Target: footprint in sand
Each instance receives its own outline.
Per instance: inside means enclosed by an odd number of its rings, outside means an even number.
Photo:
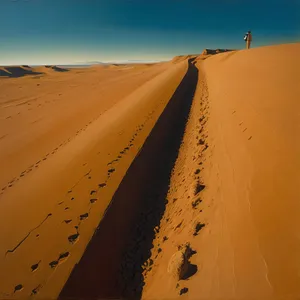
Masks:
[[[116,171],[115,170],[113,167],[112,169],[110,169],[108,170],[108,174],[110,174]]]
[[[98,199],[94,198],[92,199],[90,199],[90,203],[93,204],[96,202],[97,202]]]
[[[36,295],[39,291],[41,289],[42,285],[38,285],[37,287],[32,290],[31,296]]]
[[[14,291],[15,294],[17,291],[21,291],[23,289],[23,285],[21,284],[17,284],[19,285],[15,286]]]
[[[31,271],[33,272],[37,270],[41,261],[39,261],[39,262],[31,266]]]
[[[55,268],[58,264],[59,263],[57,259],[56,261],[53,261],[49,263],[49,265],[51,268]]]
[[[202,139],[200,139],[198,143],[200,145],[204,145],[205,143],[206,142]]]
[[[87,213],[80,215],[79,219],[80,217],[80,220],[84,220],[88,218],[89,214]]]
[[[185,287],[181,289],[179,293],[179,295],[182,295],[187,293],[188,292],[188,288]]]
[[[205,224],[198,222],[195,227],[193,235],[196,236],[197,236],[200,230],[204,227],[205,227]]]
[[[75,233],[77,234],[74,234],[68,237],[69,242],[73,244],[77,241],[79,237],[79,233]]]
[[[69,257],[70,253],[69,252],[65,252],[61,254],[60,255],[58,259],[59,263],[60,262],[63,260],[64,260]]]
[[[203,201],[199,198],[197,199],[196,200],[192,202],[192,208],[194,209],[198,208],[196,207]]]
[[[60,263],[64,260],[68,258],[70,254],[69,252],[65,252],[60,254],[58,259],[51,262],[49,264],[50,267],[53,268],[57,267],[59,263]]]
[[[73,221],[71,220],[73,219],[67,219],[63,221],[67,224],[68,224]]]
[[[205,189],[205,185],[204,185],[199,182],[197,182],[194,190],[194,194],[195,196],[199,193]]]

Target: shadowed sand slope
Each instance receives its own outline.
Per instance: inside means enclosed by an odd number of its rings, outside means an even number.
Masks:
[[[300,215],[299,191],[300,175],[300,117],[300,91],[298,82],[300,66],[300,44],[290,44],[220,54],[196,63],[200,69],[199,81],[182,146],[171,178],[168,200],[164,215],[157,230],[150,262],[144,265],[145,286],[143,292],[143,299],[238,299],[295,299],[299,297],[300,245],[299,237]],[[185,258],[189,267],[185,268],[187,278],[179,280],[167,271],[174,263],[171,258],[171,257],[188,242],[194,254]],[[184,262],[176,266],[183,268]],[[193,266],[194,272],[187,271]]]
[[[65,72],[70,71],[68,69],[60,67],[54,66],[45,66],[46,68],[51,69],[58,72]]]
[[[56,298],[70,274],[75,264],[79,261],[127,170],[187,71],[187,61],[175,66],[163,65],[120,71],[116,70],[98,69],[74,70],[60,74],[48,76],[37,79],[26,77],[0,81],[2,92],[0,98],[1,112],[1,150],[0,157],[2,169],[0,180],[1,184],[0,235],[0,298],[27,298],[31,296],[43,299],[51,299]]]
[[[61,299],[76,298],[95,298],[100,299],[124,297],[130,299],[140,298],[143,285],[142,264],[148,259],[152,244],[154,229],[158,224],[164,210],[166,193],[168,189],[169,177],[178,153],[197,82],[197,69],[190,60],[188,70],[144,144],[125,176],[113,198],[109,209],[105,215],[83,257],[72,273],[70,278],[60,296]]]
[[[36,71],[30,67],[28,66],[9,66],[5,67],[0,67],[0,77],[8,77],[12,78],[21,77],[28,75],[41,75],[42,73]]]
[[[204,55],[213,55],[226,52],[232,51],[234,50],[226,49],[204,49],[202,53]]]

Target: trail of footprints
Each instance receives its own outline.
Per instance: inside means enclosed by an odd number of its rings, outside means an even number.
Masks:
[[[99,190],[106,187],[108,181],[116,169],[110,166],[117,162],[127,153],[132,146],[133,148],[133,143],[138,135],[138,132],[142,130],[145,124],[137,126],[136,130],[129,142],[127,146],[123,148],[117,158],[108,163],[107,165],[109,168],[107,171],[107,178],[104,183],[99,183],[96,189],[92,189],[89,194],[89,204],[91,205],[95,204],[98,200],[97,194]],[[80,228],[81,222],[85,221],[88,219],[92,206],[90,206],[89,211],[79,215],[78,220],[78,225],[76,225],[72,228],[75,228],[75,233],[70,234],[67,238],[69,243],[73,245],[79,240],[80,234]],[[51,269],[55,269],[62,263],[68,259],[71,254],[68,250],[60,254],[57,258],[49,262],[48,264]],[[38,272],[40,265],[43,262],[40,260],[30,266],[30,272]],[[81,180],[78,181],[66,194],[71,201],[76,201],[76,197],[72,195],[73,189]],[[42,287],[41,283],[35,288],[31,292],[31,296],[37,295]],[[25,288],[21,283],[15,286],[13,294],[21,291]],[[72,223],[74,221],[71,219],[65,219],[61,222],[67,225]],[[91,178],[91,170],[81,178]],[[71,206],[66,206],[63,208],[65,212],[71,209]],[[61,207],[65,201],[61,201],[56,204]],[[51,154],[47,154],[45,160]],[[36,238],[38,238],[40,234],[36,234]],[[34,165],[29,168],[32,170]],[[39,161],[35,164],[38,164],[42,161]],[[86,163],[82,165],[86,167]],[[53,214],[49,214],[47,218]],[[61,143],[60,147],[64,145]],[[58,147],[55,151],[56,151],[60,148]],[[36,230],[39,226],[38,227],[33,230]]]
[[[199,125],[196,126],[196,130],[198,131],[196,135],[196,143],[197,147],[200,147],[198,157],[201,160],[198,164],[199,167],[194,171],[192,175],[194,179],[195,183],[194,182],[193,200],[191,201],[191,205],[193,210],[199,210],[200,214],[203,210],[198,208],[202,200],[200,196],[202,192],[206,187],[201,180],[200,174],[203,169],[203,156],[205,152],[209,147],[206,138],[208,137],[204,131],[206,123],[208,119],[209,102],[208,101],[208,91],[207,86],[203,80],[202,85],[203,90],[200,103],[201,107],[200,110],[202,115],[199,119]],[[192,234],[195,238],[199,233],[207,224],[197,221],[195,222]],[[178,282],[175,289],[178,289],[179,296],[186,294],[190,290],[186,287],[181,287]],[[175,227],[175,231],[182,226],[183,220]],[[194,267],[195,272],[197,272],[197,266],[189,264],[188,268],[189,267]],[[194,161],[198,158],[194,156],[193,159]],[[194,251],[193,254],[197,254]],[[188,195],[188,200],[190,197]],[[193,272],[191,276],[194,274]]]
[[[99,200],[96,196],[99,189],[106,187],[107,183],[111,176],[116,170],[116,169],[110,166],[117,162],[133,147],[133,143],[140,132],[161,103],[159,103],[155,109],[149,113],[145,120],[145,122],[137,127],[136,132],[134,133],[127,146],[122,149],[119,154],[118,157],[107,164],[110,167],[107,172],[107,178],[105,182],[98,184],[97,189],[90,191],[90,195],[89,204],[94,204]],[[70,138],[62,143],[51,152],[47,154],[40,160],[22,172],[19,177],[11,180],[8,185],[2,188],[2,193],[9,187],[11,187],[20,179],[33,170],[38,167],[41,162],[47,160],[50,154],[54,154],[62,147],[72,139]],[[75,226],[76,232],[67,237],[68,241],[72,245],[78,241],[80,236],[79,229],[81,222],[88,219],[91,208],[91,206],[89,211],[78,216],[79,224]],[[48,263],[51,269],[55,269],[58,265],[66,260],[71,255],[69,251],[61,253],[56,259]],[[38,271],[40,265],[42,262],[41,260],[30,266],[31,273]],[[13,294],[23,290],[24,287],[21,283],[15,286]],[[31,295],[36,295],[42,287],[41,283],[31,291]],[[199,133],[202,133],[203,127],[207,121],[204,115],[199,121],[202,126]],[[197,182],[195,189],[195,192],[200,192],[205,186]],[[194,235],[197,235],[198,233],[204,225],[199,223],[196,226]],[[204,141],[205,135],[203,138],[199,140],[199,145],[204,145],[204,149],[202,151],[206,150],[208,146]],[[87,129],[86,128],[93,122],[91,121],[83,128],[76,132],[76,136]],[[196,208],[201,201],[200,198],[192,203],[193,208]],[[62,223],[68,224],[72,223],[73,219],[65,219]],[[82,177],[91,178],[90,171]],[[70,201],[76,201],[75,197],[71,197]],[[60,201],[57,205],[62,205],[65,201]],[[70,206],[66,206],[63,210],[69,210]],[[68,194],[72,193],[72,188],[66,193]],[[167,241],[167,237],[164,237],[163,242]],[[162,251],[159,247],[158,254]],[[37,239],[40,234],[36,234]],[[205,109],[207,109],[206,105]]]
[[[1,188],[0,195],[0,196],[7,190],[12,187],[21,179],[35,169],[39,167],[40,164],[48,159],[50,155],[54,155],[58,150],[67,144],[78,135],[82,132],[86,130],[89,125],[99,117],[98,115],[98,117],[94,119],[87,124],[82,128],[76,132],[75,136],[71,138],[69,138],[63,142],[57,147],[48,153],[42,158],[35,163],[30,166],[25,170],[21,172],[19,176],[14,178],[8,182],[5,186]]]
[[[203,169],[203,156],[208,148],[208,144],[206,140],[207,136],[205,132],[205,126],[208,119],[208,112],[209,106],[208,101],[208,93],[207,88],[205,84],[203,84],[203,91],[201,101],[201,112],[202,116],[198,120],[198,125],[196,125],[197,134],[196,135],[196,146],[199,150],[195,152],[199,152],[198,157],[193,157],[193,160],[200,159],[198,166],[192,174],[194,182],[194,188],[192,198],[190,202],[193,210],[198,210],[201,214],[202,210],[199,206],[202,202],[201,193],[206,187],[201,180],[200,174]],[[191,233],[193,237],[197,237],[201,231],[207,224],[197,221],[194,224],[193,229]],[[158,244],[157,252],[154,254],[156,259],[163,251],[163,247],[164,243],[168,240],[168,237],[161,235],[160,240]],[[180,296],[188,293],[189,288],[181,285],[185,283],[180,281],[176,285],[176,290],[178,291],[178,295]],[[142,266],[144,270],[144,275],[147,276],[147,273],[151,271],[154,263],[150,257]],[[179,223],[174,225],[173,229],[176,233],[182,228],[185,222],[184,218],[179,221]],[[189,260],[187,259],[189,269],[195,269],[189,276],[191,276],[197,272],[197,266],[190,264]],[[154,230],[157,235],[160,233],[160,225],[156,227],[155,226]],[[197,253],[190,248],[191,252],[187,258]],[[178,199],[173,197],[172,203],[175,203]],[[182,210],[179,210],[177,215],[181,214]],[[182,171],[181,170],[178,174],[179,177],[181,175]],[[167,215],[166,222],[170,221]],[[178,251],[183,246],[179,245]],[[192,197],[189,196],[186,198],[190,199]],[[185,177],[182,181],[185,182]],[[192,140],[191,143],[195,143]]]
[[[49,265],[52,268],[56,268],[59,264],[60,263],[66,259],[70,256],[70,252],[63,252],[65,253],[61,253],[58,258],[59,259],[50,262]]]
[[[246,132],[248,128],[246,126],[243,130],[242,128],[242,132],[245,133],[246,133]],[[252,135],[250,135],[249,137],[248,135],[248,140],[251,140],[252,139]],[[243,122],[241,122],[237,125],[242,126],[243,124]],[[232,114],[236,112],[235,110]]]
[[[97,189],[90,191],[90,195],[89,204],[93,205],[99,200],[96,196],[99,190],[106,187],[107,183],[111,176],[116,170],[115,168],[111,167],[114,163],[119,162],[122,157],[127,153],[134,144],[133,143],[140,132],[151,117],[160,104],[158,104],[156,108],[150,112],[146,118],[144,124],[138,125],[135,132],[129,141],[128,145],[121,150],[117,158],[108,163],[107,166],[110,167],[107,171],[107,178],[104,183],[99,183]],[[89,216],[91,208],[90,206],[89,212],[84,213],[79,216],[79,224],[75,226],[76,232],[66,237],[71,245],[75,244],[79,239],[80,236],[79,229],[81,222],[86,220]],[[9,181],[10,186],[17,182],[20,178],[24,176],[35,168],[37,168],[41,162],[46,160],[50,154],[48,153],[45,157],[40,160],[21,173],[19,178],[14,178],[10,183]],[[58,258],[48,263],[50,268],[54,269],[61,263],[62,263],[71,255],[69,251],[61,253]],[[31,272],[37,272],[42,261],[41,260],[36,263],[32,264],[30,268]],[[68,140],[62,143],[56,148],[51,152],[51,154],[55,154],[61,147],[68,143],[71,139],[69,138]],[[31,291],[31,296],[35,295],[39,292],[43,285],[39,284],[38,286]],[[23,290],[24,286],[21,284],[15,285],[14,293],[18,292]],[[83,131],[92,123],[92,121],[83,128],[76,132],[76,135],[80,134]],[[68,225],[74,221],[71,219],[64,219],[63,222]],[[81,180],[78,181],[69,191],[68,189],[67,196],[73,192],[72,188],[74,188]],[[82,176],[91,179],[91,169],[88,173]],[[60,206],[65,202],[61,200],[57,205]],[[67,205],[63,210],[68,210],[71,208]],[[76,201],[75,197],[71,197],[70,201]],[[38,238],[40,234],[36,234],[36,238]],[[3,191],[7,188],[5,187],[1,190]],[[86,163],[82,165],[86,167]],[[53,214],[49,214],[49,216]]]

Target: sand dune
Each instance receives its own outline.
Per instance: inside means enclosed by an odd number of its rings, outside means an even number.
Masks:
[[[1,246],[1,297],[25,297],[36,293],[40,298],[56,297],[70,273],[73,267],[77,263],[126,171],[184,74],[187,65],[183,64],[170,68],[162,65],[150,68],[148,72],[129,70],[118,74],[113,71],[106,71],[102,74],[91,70],[86,70],[84,75],[71,71],[62,77],[40,78],[38,87],[35,79],[23,77],[22,81],[0,82],[7,88],[6,97],[1,99],[1,137],[1,163],[6,172],[1,172],[1,210],[0,223],[2,241]],[[21,85],[27,92],[29,99],[13,99],[14,91],[11,86]],[[30,93],[33,88],[37,99],[32,99]],[[61,96],[46,93],[54,91],[61,92]],[[11,101],[6,100],[10,92]],[[22,94],[27,95],[23,89]]]
[[[56,66],[45,66],[46,68],[51,69],[58,72],[65,72],[70,71],[68,69]]]
[[[16,78],[31,75],[39,75],[50,74],[48,73],[52,71],[59,72],[65,72],[69,71],[68,69],[55,66],[47,66],[35,67],[31,67],[27,65],[23,65],[21,66],[10,66],[0,67],[0,77]]]
[[[300,296],[298,280],[300,264],[298,231],[299,225],[300,141],[299,95],[300,43],[224,53],[216,52],[175,57],[170,63],[96,66],[90,68],[66,70],[51,66],[35,68],[24,66],[0,70],[7,78],[0,78],[0,188],[0,298],[77,299],[127,298],[134,299],[294,299]]]
[[[18,77],[22,77],[28,75],[40,75],[41,73],[36,71],[30,67],[28,66],[8,66],[6,67],[0,67],[0,77],[14,77],[14,78]]]
[[[300,60],[297,54],[300,50],[300,44],[292,44],[219,54],[197,64],[201,71],[198,86],[181,151],[174,170],[168,197],[168,203],[155,240],[151,258],[154,262],[150,270],[146,268],[146,284],[143,295],[144,299],[173,299],[182,294],[181,298],[196,299],[296,299],[300,294],[298,279],[300,258],[298,233],[299,223],[299,194],[298,187],[300,180],[299,167],[300,159],[299,129],[300,131],[299,102],[300,91],[298,83]],[[167,275],[167,267],[171,257],[177,250],[179,246],[188,242],[195,253],[189,260],[189,279],[178,281]]]

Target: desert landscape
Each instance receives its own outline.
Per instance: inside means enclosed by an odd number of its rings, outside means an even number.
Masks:
[[[298,299],[300,295],[300,193],[298,188],[300,183],[300,42],[273,46],[258,47],[250,50],[205,49],[202,53],[175,57],[171,61],[156,63],[97,65],[84,68],[65,68],[58,66],[4,66],[0,68],[0,299],[267,299]]]

